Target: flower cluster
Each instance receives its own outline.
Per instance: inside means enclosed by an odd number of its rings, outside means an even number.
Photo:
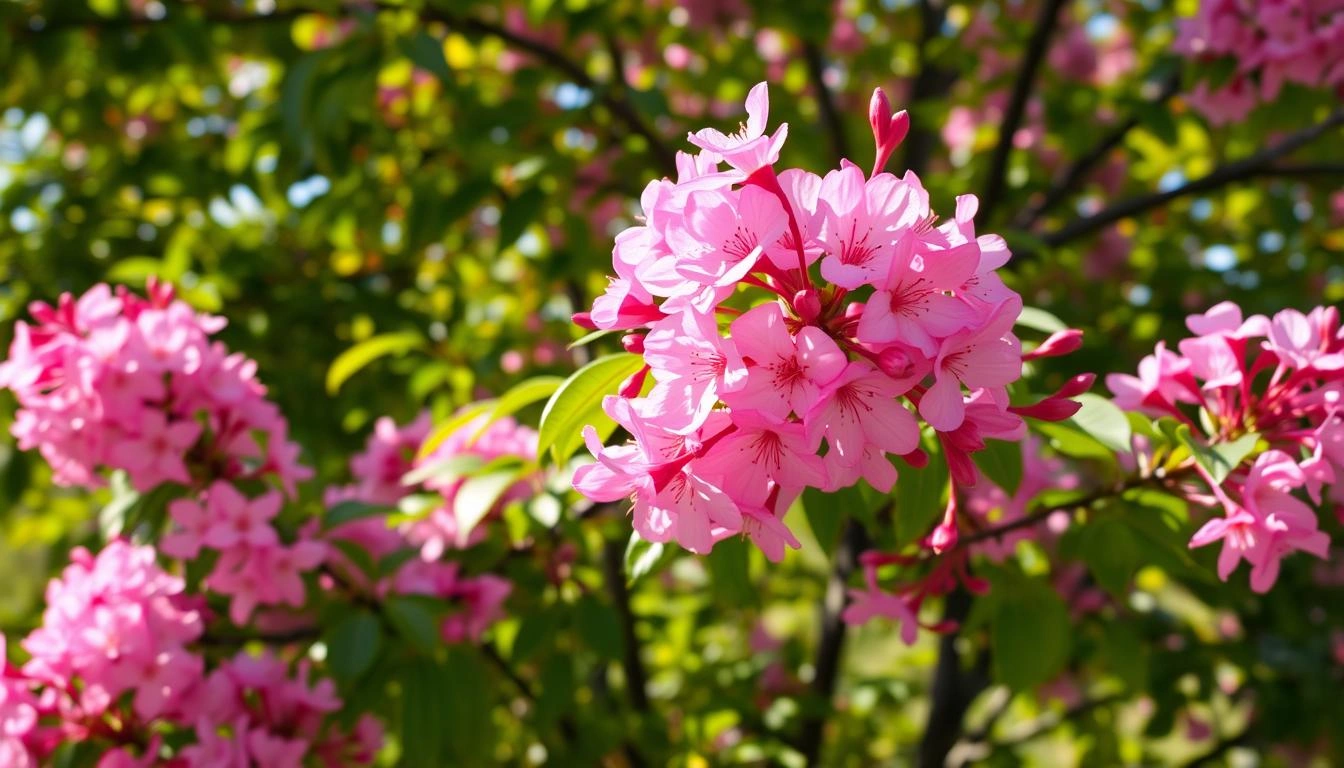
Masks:
[[[169,504],[169,514],[175,526],[161,541],[161,549],[166,554],[186,560],[196,560],[207,548],[219,554],[204,584],[211,590],[230,597],[230,619],[238,625],[247,624],[257,606],[287,605],[296,609],[305,605],[306,595],[302,575],[318,567],[325,560],[326,550],[321,543],[301,538],[290,545],[282,541],[272,522],[281,509],[283,499],[278,491],[270,491],[250,500],[227,481],[215,481],[196,498],[178,499]]]
[[[880,89],[874,94],[869,116],[878,150],[871,175],[847,161],[823,177],[800,169],[776,170],[788,125],[767,134],[768,96],[764,82],[747,95],[748,121],[731,136],[708,127],[688,137],[701,152],[678,156],[679,178],[649,183],[642,196],[644,223],[618,234],[613,254],[616,275],[603,296],[575,321],[594,328],[627,330],[626,349],[642,354],[645,365],[603,408],[633,438],[628,444],[604,447],[590,427],[584,437],[598,462],[578,469],[574,487],[595,502],[633,498],[634,525],[641,537],[703,553],[724,537],[745,533],[773,560],[798,543],[780,518],[804,487],[835,490],[865,479],[876,489],[888,491],[897,477],[891,455],[918,464],[928,459],[920,447],[920,418],[937,432],[957,481],[971,485],[977,474],[969,458],[987,436],[1018,440],[1026,431],[1019,411],[1008,405],[1006,386],[1021,376],[1022,346],[1012,330],[1023,302],[995,273],[1010,256],[1002,237],[975,234],[976,197],[960,196],[951,220],[938,225],[925,189],[913,172],[898,177],[882,170],[910,127],[906,112],[893,113]],[[1069,341],[1056,341],[1050,349],[1068,352]],[[653,387],[639,396],[649,373]]]
[[[418,467],[430,468],[458,457],[474,457],[485,463],[510,456],[529,461],[536,457],[537,433],[507,417],[487,423],[485,415],[470,419],[417,460],[429,431],[429,415],[425,414],[400,428],[391,418],[379,418],[363,452],[350,461],[354,484],[327,490],[326,501],[331,506],[347,500],[390,507],[415,490],[431,491],[441,498],[423,518],[391,528],[383,515],[369,516],[333,527],[328,538],[354,543],[378,559],[408,548],[418,549],[420,558],[407,561],[380,583],[371,585],[355,566],[339,559],[343,579],[377,598],[392,594],[422,594],[445,600],[456,607],[441,624],[441,634],[448,643],[475,640],[504,615],[501,607],[513,588],[509,580],[490,574],[466,576],[458,563],[439,561],[446,551],[472,545],[484,536],[485,528],[477,527],[461,537],[453,502],[464,481],[461,476],[449,478],[431,476],[408,487],[402,480]],[[531,494],[530,486],[522,482],[504,493],[499,504]]]
[[[1236,305],[1226,301],[1186,321],[1194,337],[1180,341],[1177,353],[1161,345],[1140,363],[1137,376],[1113,374],[1106,379],[1118,405],[1157,416],[1174,418],[1211,446],[1256,443],[1220,483],[1197,462],[1192,467],[1202,474],[1209,493],[1187,488],[1190,499],[1223,508],[1224,515],[1205,524],[1190,541],[1193,548],[1223,541],[1217,570],[1225,580],[1243,558],[1251,563],[1251,587],[1266,592],[1277,579],[1282,558],[1298,549],[1324,558],[1330,544],[1311,507],[1293,494],[1300,491],[1319,504],[1327,488],[1332,502],[1344,503],[1344,401],[1344,337],[1337,308],[1318,307],[1308,314],[1289,309],[1270,317],[1245,317]]]
[[[1334,0],[1268,0],[1264,2],[1244,2],[1240,0],[1201,0],[1196,16],[1181,21],[1175,45],[1177,52],[1192,58],[1225,62],[1232,66],[1232,74],[1222,84],[1198,83],[1190,96],[1191,103],[1215,125],[1241,121],[1259,104],[1273,102],[1286,82],[1313,88],[1339,89],[1344,86],[1344,6]]]
[[[298,766],[310,752],[329,757],[328,764],[369,764],[382,739],[375,720],[364,720],[352,737],[326,724],[324,716],[340,707],[330,680],[308,685],[306,662],[300,663],[297,676],[291,679],[288,665],[278,659],[241,654],[206,673],[206,659],[191,647],[204,634],[203,604],[186,595],[183,581],[161,570],[152,549],[113,540],[96,557],[80,547],[72,552],[72,563],[48,586],[42,624],[21,642],[30,659],[18,670],[6,668],[0,689],[1,753],[7,766],[36,765],[63,742],[92,740],[109,745],[99,766],[157,765],[164,732],[170,729],[196,736],[197,742],[181,748],[174,763],[188,768],[224,765]],[[131,756],[132,745],[143,757]]]
[[[11,429],[23,450],[37,448],[51,466],[57,483],[85,486],[100,485],[99,469],[123,469],[136,489],[145,491],[167,481],[188,485],[203,476],[236,481],[271,474],[292,494],[296,483],[311,476],[311,471],[297,463],[298,447],[288,439],[288,425],[256,379],[256,363],[209,339],[226,325],[224,319],[199,313],[174,297],[171,287],[151,281],[147,300],[100,283],[77,299],[65,293],[55,307],[37,301],[29,308],[36,325],[18,321],[8,359],[0,367],[0,386],[14,391],[21,407]]]

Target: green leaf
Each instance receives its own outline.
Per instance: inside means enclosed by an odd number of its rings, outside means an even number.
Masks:
[[[453,509],[458,527],[458,536],[464,540],[479,523],[498,503],[503,494],[518,481],[520,474],[519,466],[506,469],[500,469],[469,477],[459,488],[453,500]]]
[[[1131,452],[1132,429],[1126,413],[1108,399],[1092,393],[1084,393],[1075,398],[1083,407],[1071,417],[1070,422],[1111,450],[1121,453]]]
[[[141,498],[139,493],[131,486],[127,473],[121,469],[112,473],[109,483],[113,498],[99,511],[98,520],[99,528],[105,542],[120,535],[125,528],[128,515]]]
[[[915,541],[926,534],[944,512],[943,495],[947,489],[949,476],[947,466],[935,441],[925,439],[923,448],[930,454],[928,464],[922,468],[904,466],[900,468],[895,490],[896,503],[895,514],[895,530],[897,544],[902,546]]]
[[[1021,443],[990,439],[985,441],[985,449],[972,454],[972,458],[982,473],[1011,497],[1015,494],[1020,486],[1023,474],[1023,459]]]
[[[1067,325],[1053,314],[1039,308],[1028,306],[1024,306],[1015,324],[1027,328],[1047,334],[1051,334],[1069,329]]]
[[[1046,438],[1051,448],[1058,453],[1074,458],[1099,460],[1115,463],[1116,459],[1115,451],[1100,442],[1070,422],[1042,422],[1032,420],[1031,428]]]
[[[1131,528],[1120,519],[1113,516],[1102,516],[1081,527],[1080,556],[1098,583],[1115,597],[1122,598],[1128,591],[1132,576],[1144,560],[1144,551]]]
[[[632,531],[625,553],[624,562],[628,582],[632,584],[655,570],[671,558],[674,550],[666,548],[662,543],[646,541],[639,536],[637,532]]]
[[[742,536],[728,538],[716,544],[712,550],[703,559],[704,564],[709,573],[713,592],[729,605],[739,609],[755,602],[758,596],[751,579],[750,568],[751,547]]]
[[[1254,450],[1260,438],[1257,433],[1248,433],[1233,441],[1207,444],[1193,436],[1188,425],[1181,425],[1176,433],[1181,443],[1187,446],[1196,460],[1212,477],[1214,481],[1221,484]]]
[[[623,643],[618,616],[613,609],[592,595],[586,595],[575,604],[575,627],[583,643],[603,658],[614,660],[621,658],[623,650]]]
[[[1014,577],[995,584],[995,591],[1000,591],[991,627],[991,641],[994,676],[997,681],[1019,692],[1050,681],[1063,667],[1068,658],[1070,643],[1070,627],[1067,607],[1052,587],[1043,580]]]
[[[496,402],[492,399],[480,401],[464,407],[446,421],[437,425],[423,443],[417,453],[417,459],[421,459],[434,453],[440,445],[455,433],[476,418],[492,409]]]
[[[510,659],[516,663],[526,661],[541,648],[552,647],[556,634],[561,628],[561,613],[550,607],[543,607],[524,615],[514,639],[510,652]]]
[[[816,540],[828,557],[832,555],[839,542],[839,538],[844,522],[849,514],[861,514],[859,510],[865,505],[865,500],[857,486],[849,486],[830,493],[824,492],[812,486],[803,490],[802,501],[804,514]]]
[[[335,538],[328,538],[328,543],[337,549],[366,576],[370,579],[376,579],[378,575],[377,565],[369,551],[366,547],[351,541]]]
[[[442,668],[446,671],[449,684],[445,708],[430,713],[438,717],[440,725],[446,732],[446,744],[451,758],[440,765],[478,765],[495,762],[487,759],[495,742],[495,729],[490,702],[495,691],[492,685],[486,661],[476,648],[463,644],[448,647],[446,662]]]
[[[518,240],[529,225],[538,220],[546,198],[545,193],[533,186],[506,203],[499,221],[499,247],[503,249],[512,246]]]
[[[1132,693],[1144,692],[1148,685],[1148,676],[1149,654],[1146,645],[1133,624],[1122,621],[1104,622],[1101,649],[1103,668],[1116,675]]]
[[[425,346],[425,338],[417,331],[401,331],[371,337],[342,352],[332,363],[327,372],[326,387],[329,394],[336,394],[344,383],[353,375],[377,359],[393,355],[400,355]]]
[[[353,500],[348,500],[337,503],[326,511],[322,517],[323,527],[328,530],[345,523],[364,518],[388,513],[389,509],[385,506],[369,504],[364,502]]]
[[[452,87],[454,84],[452,72],[447,64],[441,43],[427,32],[421,31],[412,38],[399,40],[399,46],[404,54],[418,67],[427,71],[435,76],[446,86]]]
[[[484,458],[476,454],[458,454],[449,457],[424,463],[404,475],[401,479],[402,486],[416,486],[431,480],[444,485],[451,484],[461,477],[472,473],[482,468],[486,463]]]
[[[398,595],[388,598],[384,603],[384,612],[388,620],[399,635],[418,651],[424,654],[431,655],[440,644],[440,637],[438,615],[444,608],[439,601],[420,595]]]
[[[367,610],[358,610],[345,616],[329,630],[326,640],[327,650],[327,664],[337,681],[347,685],[357,680],[370,668],[377,657],[382,641],[381,623],[377,617]]]
[[[599,339],[615,334],[622,333],[622,331],[605,329],[599,329],[590,332],[571,342],[566,347],[567,350],[571,350],[585,346]]]
[[[502,418],[513,415],[520,410],[539,401],[549,398],[565,382],[562,377],[549,375],[530,378],[511,388],[497,399],[487,418],[476,431],[472,438],[473,443],[485,432],[489,425]]]
[[[563,465],[583,443],[582,430],[585,425],[593,425],[600,438],[604,439],[614,431],[616,424],[603,413],[601,405],[604,396],[613,394],[622,381],[640,369],[645,364],[641,356],[628,353],[621,353],[596,359],[571,375],[550,398],[540,420],[538,455],[550,450],[555,465]]]
[[[445,720],[455,681],[444,666],[428,658],[415,658],[404,667],[399,680],[402,692],[401,733],[401,756],[399,764],[411,768],[438,768],[444,764],[448,735]]]

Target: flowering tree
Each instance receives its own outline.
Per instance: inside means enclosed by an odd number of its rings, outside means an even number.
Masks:
[[[1332,544],[1344,517],[1344,332],[1340,322],[1344,7],[1326,0],[1117,3],[1042,0],[874,2],[170,3],[21,3],[3,11],[7,104],[0,140],[0,307],[9,348],[0,367],[10,445],[0,447],[4,567],[0,764],[73,766],[528,765],[1212,764],[1244,752],[1292,766],[1341,756],[1333,691],[1344,668],[1344,624]]]

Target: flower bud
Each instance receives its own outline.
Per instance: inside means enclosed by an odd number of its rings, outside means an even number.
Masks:
[[[649,366],[645,365],[622,382],[617,392],[620,397],[629,398],[634,398],[639,396],[646,378],[650,370]]]
[[[913,374],[914,364],[905,350],[895,347],[890,347],[880,352],[877,358],[878,367],[886,374],[897,379],[905,378]]]
[[[793,298],[793,310],[804,324],[813,325],[821,313],[821,303],[815,289],[807,288],[798,291]]]
[[[623,348],[629,353],[642,355],[644,351],[645,334],[641,333],[632,333],[622,337],[621,342]]]
[[[1082,346],[1083,331],[1076,329],[1067,329],[1054,333],[1033,350],[1024,354],[1022,360],[1027,361],[1041,358],[1062,356],[1074,352]]]

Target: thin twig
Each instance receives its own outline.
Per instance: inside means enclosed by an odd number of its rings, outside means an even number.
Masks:
[[[1068,722],[1075,720],[1092,711],[1125,700],[1125,695],[1114,693],[1082,701],[1057,714],[1048,713],[1017,729],[1004,740],[989,743],[990,749],[1002,749],[1016,747],[1034,740],[1050,732]]]
[[[1023,211],[1014,221],[1014,227],[1023,230],[1030,229],[1038,219],[1068,197],[1107,155],[1124,140],[1128,133],[1141,123],[1139,115],[1132,115],[1105,135],[1088,151],[1075,160],[1068,168],[1047,190],[1039,202]],[[1164,80],[1159,93],[1150,103],[1155,106],[1163,104],[1175,94],[1180,85],[1180,75],[1178,71]]]
[[[1008,161],[1014,148],[1014,137],[1022,122],[1040,65],[1044,58],[1059,17],[1059,12],[1066,0],[1046,0],[1041,6],[1008,102],[999,131],[998,140],[991,157],[989,170],[980,204],[980,213],[984,221],[990,221],[1001,200],[1005,187]]]
[[[825,63],[820,49],[812,40],[804,40],[803,45],[803,56],[818,104],[822,120],[827,128],[836,164],[851,157],[843,120],[837,108],[833,93],[825,81]]]
[[[1173,477],[1175,473],[1168,473],[1164,478],[1148,477],[1132,477],[1117,485],[1101,489],[1071,502],[1041,508],[1022,517],[994,527],[973,532],[959,537],[955,548],[959,548],[983,541],[1000,537],[1015,530],[1031,527],[1044,521],[1054,514],[1092,506],[1096,502],[1120,496],[1130,490],[1169,480]]]
[[[1120,220],[1140,215],[1181,197],[1208,192],[1229,184],[1265,175],[1275,175],[1275,161],[1314,141],[1332,130],[1344,124],[1344,110],[1337,110],[1322,122],[1297,132],[1278,143],[1248,157],[1222,165],[1206,175],[1166,191],[1132,197],[1045,234],[1040,238],[1047,246],[1056,247],[1098,231]],[[1025,249],[1015,257],[1018,263],[1037,255],[1033,250]]]

